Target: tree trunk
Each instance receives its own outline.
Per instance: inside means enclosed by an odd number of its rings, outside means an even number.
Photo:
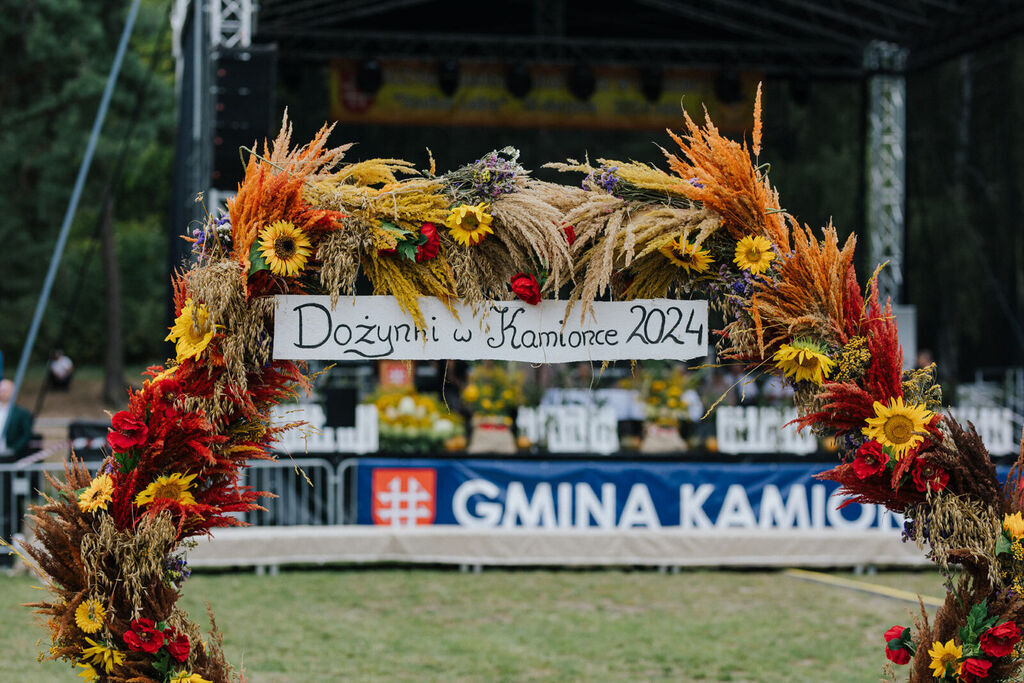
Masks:
[[[109,198],[103,208],[103,216],[101,230],[101,247],[104,272],[107,286],[106,307],[106,326],[107,334],[105,358],[105,367],[102,400],[108,406],[122,405],[126,399],[124,373],[124,361],[121,306],[122,299],[119,264],[113,222],[113,199]]]

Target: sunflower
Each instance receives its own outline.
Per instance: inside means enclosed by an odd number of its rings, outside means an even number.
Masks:
[[[304,232],[289,221],[279,220],[265,227],[259,234],[259,250],[271,271],[276,275],[290,277],[296,275],[303,269],[312,250],[312,244]]]
[[[739,267],[747,270],[756,275],[766,271],[775,255],[768,240],[761,236],[746,236],[737,243],[734,261]]]
[[[961,665],[958,661],[962,655],[962,646],[954,645],[954,641],[951,638],[947,643],[943,644],[939,641],[935,641],[928,653],[931,658],[930,666],[933,671],[933,677],[938,678],[943,678],[946,674],[948,665],[952,665],[955,674],[959,675],[961,671]]]
[[[165,341],[175,341],[176,345],[177,362],[181,362],[188,358],[198,357],[209,344],[215,334],[216,326],[211,320],[205,304],[196,305],[191,298],[186,300],[181,313],[175,320],[174,326],[170,328],[170,333],[165,337]]]
[[[709,252],[698,245],[686,240],[681,234],[671,242],[660,248],[660,252],[673,263],[689,272],[703,273],[709,269],[712,259]]]
[[[203,678],[199,674],[182,671],[174,674],[173,673],[169,683],[213,683],[210,681]]]
[[[95,633],[103,627],[106,611],[102,604],[98,601],[90,598],[82,602],[77,608],[75,612],[75,621],[80,630],[89,634]]]
[[[1004,532],[1013,540],[1024,538],[1024,520],[1020,511],[1016,513],[1005,515],[1002,526]]]
[[[821,385],[832,369],[835,363],[826,353],[824,348],[815,342],[805,339],[798,339],[789,344],[783,344],[773,357],[777,368],[782,369],[786,377],[793,377],[795,381],[808,380]]]
[[[99,643],[86,636],[85,641],[92,646],[82,648],[82,655],[84,659],[89,660],[94,667],[102,668],[107,674],[111,673],[114,666],[122,664],[126,657],[125,653],[113,649],[101,642]]]
[[[79,663],[75,665],[83,670],[76,675],[89,683],[100,680],[100,675],[91,664]]]
[[[491,223],[494,217],[484,211],[485,204],[481,203],[477,205],[462,205],[453,209],[445,223],[450,230],[450,234],[455,241],[467,247],[475,245],[482,241],[489,234],[493,234]]]
[[[88,487],[79,495],[78,500],[79,509],[83,512],[93,512],[97,510],[106,510],[108,503],[112,500],[113,492],[113,481],[109,475],[105,474],[101,474],[92,480]]]
[[[888,407],[877,401],[872,405],[876,416],[866,420],[868,426],[861,429],[862,433],[880,443],[893,449],[895,459],[898,460],[904,456],[908,450],[920,444],[925,438],[917,432],[923,432],[934,414],[922,404],[905,405],[902,397],[891,398]]]
[[[158,499],[169,499],[184,505],[195,505],[196,501],[189,490],[196,475],[183,475],[179,473],[173,473],[169,475],[160,475],[156,481],[152,482],[135,497],[135,504],[140,507],[151,503]]]

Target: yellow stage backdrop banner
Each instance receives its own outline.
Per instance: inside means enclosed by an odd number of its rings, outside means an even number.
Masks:
[[[723,131],[741,132],[751,127],[750,110],[756,87],[763,74],[747,72],[740,75],[742,98],[728,105],[717,100],[713,90],[714,71],[665,69],[662,78],[663,90],[658,102],[649,103],[640,90],[638,68],[609,66],[593,66],[596,89],[589,101],[580,101],[566,87],[570,65],[531,65],[532,89],[524,99],[516,99],[505,87],[505,64],[490,62],[460,62],[459,88],[451,98],[444,95],[438,85],[436,63],[407,60],[381,60],[383,84],[375,96],[360,92],[355,83],[358,63],[353,60],[334,60],[329,71],[331,118],[344,123],[529,127],[554,127],[653,130],[680,127],[682,106],[696,119],[703,120],[702,106],[706,106],[717,126]]]

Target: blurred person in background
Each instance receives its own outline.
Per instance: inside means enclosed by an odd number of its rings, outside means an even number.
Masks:
[[[14,391],[14,382],[3,378],[0,382],[0,461],[18,459],[28,454],[28,445],[32,435],[33,417],[28,411],[11,402]]]

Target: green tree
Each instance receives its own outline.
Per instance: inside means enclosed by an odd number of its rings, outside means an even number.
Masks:
[[[20,354],[65,210],[130,3],[125,0],[0,0],[5,21],[0,23],[0,41],[5,59],[0,62],[0,169],[0,235],[5,246],[0,295],[0,347],[9,363]],[[104,314],[105,283],[99,258],[97,225],[106,181],[112,176],[125,138],[130,134],[130,149],[114,198],[114,226],[121,249],[131,246],[131,254],[121,254],[125,320],[150,320],[152,310],[163,311],[166,294],[166,219],[173,148],[174,114],[174,68],[170,53],[170,31],[161,29],[168,21],[168,3],[149,0],[143,3],[66,251],[36,347],[37,360],[59,342],[78,363],[101,362],[105,343]],[[162,353],[158,324],[144,341],[126,334],[126,353],[130,362],[156,358]],[[134,125],[129,121],[136,109],[136,95],[143,87],[147,90]],[[155,49],[158,58],[151,76],[148,62]]]

